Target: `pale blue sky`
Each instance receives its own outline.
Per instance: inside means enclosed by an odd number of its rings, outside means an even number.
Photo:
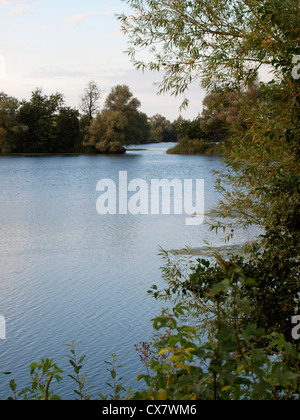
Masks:
[[[103,91],[103,101],[115,84],[127,84],[133,93],[142,103],[142,110],[150,116],[160,113],[172,121],[180,115],[179,107],[182,98],[176,99],[168,95],[157,96],[153,83],[161,78],[157,73],[146,73],[135,70],[124,52],[127,47],[127,40],[119,29],[119,24],[114,14],[128,10],[128,6],[120,0],[0,0],[0,56],[6,64],[5,78],[0,78],[0,90],[20,99],[28,99],[35,87],[42,87],[46,95],[57,92],[64,93],[67,105],[78,107],[79,98],[88,81],[95,80]],[[195,84],[188,95],[191,102],[189,109],[181,114],[185,118],[194,118],[202,109],[203,91]]]

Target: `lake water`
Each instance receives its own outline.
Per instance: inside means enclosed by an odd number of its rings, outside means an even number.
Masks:
[[[160,268],[163,262],[158,254],[160,246],[166,249],[179,249],[189,245],[193,247],[205,246],[205,240],[217,245],[223,244],[205,225],[185,226],[185,215],[112,215],[100,216],[96,210],[96,203],[100,193],[95,190],[98,180],[106,178],[114,180],[117,184],[120,171],[128,171],[128,179],[140,178],[149,182],[153,179],[205,179],[205,210],[209,211],[217,202],[211,170],[222,168],[222,158],[215,156],[182,156],[165,154],[166,144],[147,146],[147,150],[140,150],[141,146],[131,148],[125,156],[59,156],[37,157],[0,157],[0,314],[6,318],[6,340],[0,340],[0,371],[11,371],[21,390],[29,378],[29,364],[46,357],[53,358],[60,367],[66,370],[65,379],[59,389],[60,395],[65,399],[74,397],[66,374],[71,373],[66,356],[67,350],[64,345],[74,340],[79,345],[78,352],[87,355],[83,371],[89,378],[94,392],[102,392],[109,377],[104,360],[111,361],[111,353],[117,353],[118,362],[124,365],[121,372],[127,385],[135,385],[137,373],[146,373],[134,348],[134,344],[151,338],[152,330],[150,319],[159,313],[161,304],[147,296],[147,290],[154,284],[162,285]],[[11,394],[8,385],[10,377],[0,376],[0,399],[5,399]]]

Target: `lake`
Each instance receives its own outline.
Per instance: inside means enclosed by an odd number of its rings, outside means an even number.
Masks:
[[[162,285],[161,272],[162,260],[158,254],[160,246],[167,250],[180,249],[188,245],[197,248],[204,246],[207,241],[217,246],[224,244],[205,225],[189,226],[185,224],[186,215],[135,215],[131,214],[99,215],[96,210],[96,203],[100,193],[95,190],[100,179],[112,179],[117,184],[120,171],[127,171],[129,180],[138,178],[150,183],[152,179],[205,179],[205,211],[212,209],[217,203],[217,196],[214,190],[214,178],[210,171],[222,168],[222,158],[217,156],[189,156],[169,155],[164,152],[170,145],[160,144],[144,146],[134,146],[123,156],[80,156],[0,157],[0,276],[0,314],[6,319],[6,340],[0,340],[0,371],[13,371],[12,377],[0,376],[0,398],[5,399],[11,394],[8,385],[9,379],[14,378],[21,389],[29,379],[29,364],[48,357],[53,359],[66,372],[58,393],[65,399],[73,398],[73,384],[69,390],[67,350],[64,344],[77,341],[79,354],[87,354],[83,372],[89,377],[94,392],[102,392],[109,377],[104,360],[111,361],[111,354],[116,353],[126,385],[136,385],[136,375],[145,372],[133,345],[151,339],[152,329],[150,319],[159,314],[161,304],[147,295],[147,291],[153,284]]]

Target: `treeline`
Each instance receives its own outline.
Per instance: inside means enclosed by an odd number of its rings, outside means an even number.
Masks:
[[[66,105],[63,95],[59,93],[48,96],[43,93],[42,89],[38,88],[33,91],[30,100],[19,100],[0,91],[0,153],[118,153],[125,152],[124,146],[131,144],[143,144],[155,142],[176,142],[178,138],[177,124],[169,121],[161,115],[156,115],[150,118],[144,113],[139,110],[141,103],[130,91],[127,85],[119,85],[113,88],[106,99],[103,109],[99,111],[99,101],[102,94],[95,82],[89,82],[82,96],[79,110]]]
[[[202,114],[192,121],[182,121],[178,133],[178,144],[167,153],[190,154],[222,154],[232,135],[238,130],[244,131],[247,127],[247,123],[244,116],[244,109],[246,105],[250,103],[254,104],[262,94],[259,85],[254,82],[243,91],[228,89],[217,89],[209,94],[204,98]]]
[[[10,97],[3,93],[0,94],[0,149],[1,153],[56,153],[73,152],[80,149],[80,127],[79,112],[75,109],[65,106],[63,97],[60,93],[48,96],[44,95],[41,89],[36,89],[32,94],[30,101],[24,100],[20,102],[15,98]]]
[[[85,151],[91,152],[110,153],[116,153],[125,152],[124,146],[132,144],[144,144],[156,142],[177,141],[177,133],[174,127],[166,118],[160,115],[156,115],[150,118],[144,113],[139,111],[142,102],[135,98],[126,85],[118,85],[112,89],[105,102],[103,110],[97,113],[94,118],[86,113],[82,118],[83,126],[83,140],[82,144]]]
[[[260,96],[259,86],[253,85],[244,92],[217,90],[207,95],[203,102],[203,111],[194,120],[185,120],[181,116],[172,122],[163,116],[158,114],[151,117],[140,111],[141,103],[132,93],[127,85],[118,85],[113,88],[106,99],[103,107],[100,111],[99,102],[103,94],[95,82],[89,82],[81,98],[79,109],[68,107],[62,94],[58,93],[47,96],[39,87],[33,91],[30,100],[19,100],[0,92],[0,154],[17,153],[124,153],[126,145],[168,142],[179,143],[168,153],[191,154],[217,154],[222,153],[222,148],[236,127],[243,125],[241,110],[243,102],[254,101]]]

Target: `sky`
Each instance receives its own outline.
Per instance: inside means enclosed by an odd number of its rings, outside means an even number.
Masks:
[[[120,32],[120,25],[114,14],[130,11],[126,3],[119,0],[0,0],[0,90],[19,99],[29,99],[33,90],[38,87],[47,95],[58,92],[64,94],[66,105],[79,108],[80,97],[89,81],[95,81],[103,93],[101,106],[113,87],[119,84],[127,84],[133,94],[142,104],[140,110],[150,117],[156,114],[161,114],[171,121],[175,120],[179,115],[186,119],[194,119],[202,110],[202,103],[205,93],[196,83],[192,85],[187,96],[190,101],[190,105],[186,112],[179,110],[183,97],[175,98],[170,95],[157,95],[157,87],[153,84],[162,78],[158,72],[145,72],[136,70],[125,52],[128,46],[126,36]]]

